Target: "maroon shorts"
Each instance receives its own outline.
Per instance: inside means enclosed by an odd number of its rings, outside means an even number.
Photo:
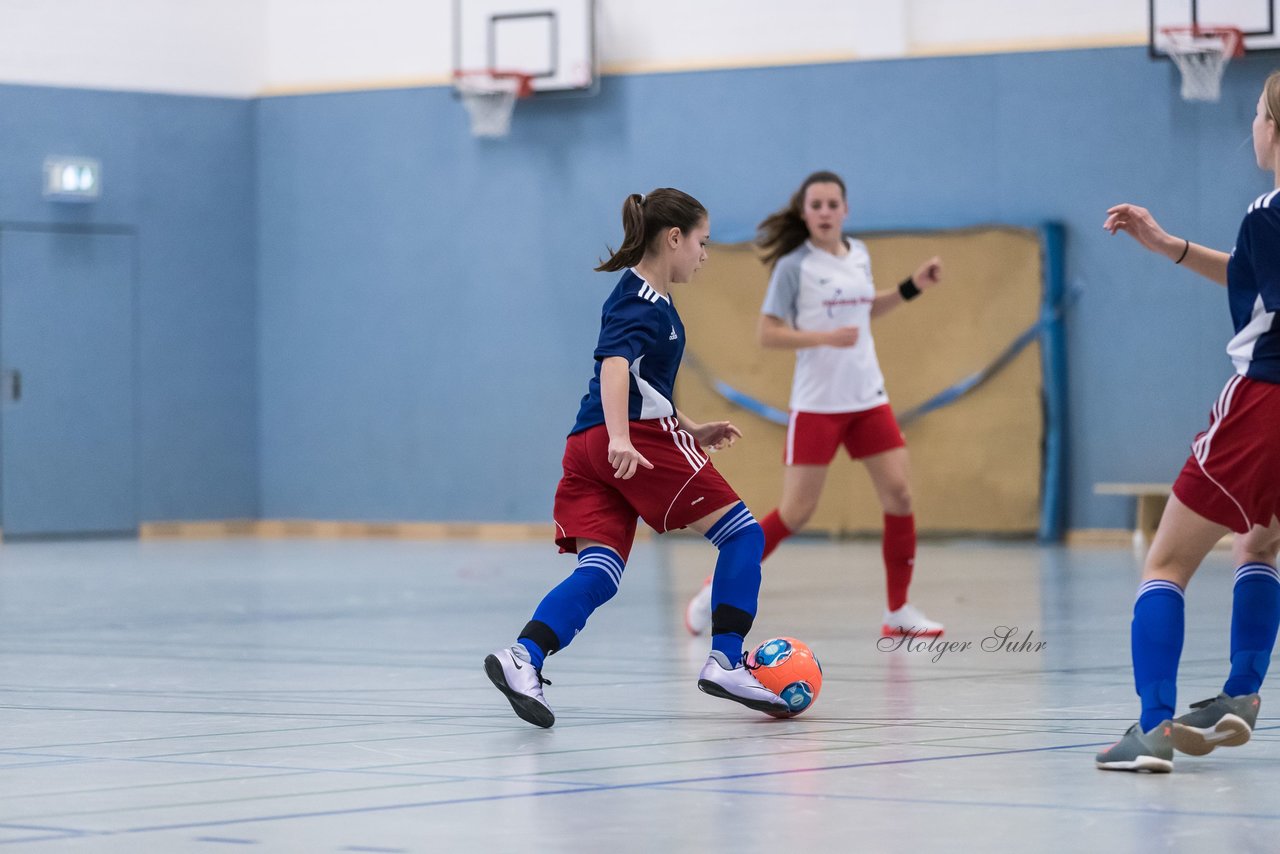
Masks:
[[[816,413],[792,411],[784,447],[784,464],[789,465],[829,465],[840,445],[844,446],[852,459],[859,459],[901,447],[906,444],[890,405],[885,404],[868,410],[845,413]]]
[[[606,425],[599,425],[568,437],[563,460],[563,474],[556,491],[553,513],[557,529],[555,541],[562,552],[576,552],[576,538],[595,540],[616,549],[625,561],[634,539],[637,516],[659,533],[682,528],[725,506],[736,504],[740,499],[687,431],[680,429],[674,417],[629,422],[631,445],[655,467],[651,469],[639,467],[631,479],[616,478],[608,459],[608,435]]]
[[[1236,374],[1228,381],[1211,411],[1209,427],[1193,441],[1191,454],[1173,486],[1173,491],[1182,503],[1202,516],[1240,533],[1246,533],[1253,524],[1268,526],[1280,510],[1280,385],[1250,379]]]

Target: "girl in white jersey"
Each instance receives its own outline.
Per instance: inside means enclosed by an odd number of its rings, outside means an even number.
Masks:
[[[884,513],[883,553],[887,583],[887,606],[881,629],[883,635],[940,636],[944,627],[907,602],[916,546],[908,452],[889,403],[871,335],[870,322],[940,283],[941,259],[930,258],[896,288],[877,291],[872,278],[869,255],[863,243],[844,236],[842,227],[848,214],[845,184],[836,173],[821,171],[808,176],[786,206],[760,223],[756,243],[773,269],[757,332],[763,347],[797,351],[784,460],[783,494],[780,506],[760,522],[765,534],[765,558],[781,541],[808,523],[822,494],[828,467],[840,446],[865,465]],[[686,609],[686,626],[699,635],[710,623],[709,587],[705,584]]]
[[[1117,743],[1096,755],[1096,766],[1106,770],[1171,772],[1174,751],[1203,756],[1219,746],[1239,746],[1249,740],[1260,709],[1260,693],[1280,625],[1280,576],[1275,565],[1280,536],[1280,325],[1275,321],[1280,309],[1280,70],[1269,75],[1257,104],[1252,130],[1256,165],[1273,174],[1274,188],[1249,205],[1230,254],[1169,235],[1144,208],[1126,203],[1109,208],[1103,227],[1112,234],[1124,230],[1146,248],[1225,287],[1235,334],[1226,347],[1235,369],[1211,411],[1209,427],[1193,441],[1192,452],[1177,479],[1146,557],[1131,624],[1131,649],[1135,687],[1141,703],[1140,718]],[[1190,712],[1175,718],[1177,673],[1184,637],[1184,590],[1203,560],[1228,529],[1236,533],[1234,555],[1236,560],[1230,640],[1230,672],[1218,696],[1192,704]]]

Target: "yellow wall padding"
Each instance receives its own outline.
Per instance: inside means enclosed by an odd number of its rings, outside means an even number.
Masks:
[[[1033,231],[1008,227],[988,227],[955,231],[865,235],[878,290],[892,289],[930,255],[943,260],[943,284],[871,322],[891,404],[901,414],[988,364],[1037,319],[1042,292],[1042,264],[1038,237]],[[1040,348],[1034,344],[1023,350],[1002,372],[958,402],[925,415],[905,428],[911,464],[914,508],[919,531],[1034,534],[1039,522],[1042,425]],[[770,273],[749,244],[713,244],[708,261],[691,284],[676,286],[673,296],[687,328],[687,356],[675,389],[678,407],[696,421],[731,419],[745,434],[739,444],[711,458],[759,519],[776,506],[781,494],[784,428],[733,405],[715,391],[707,378],[718,379],[764,403],[786,411],[794,362],[791,351],[760,349],[756,339],[757,320]],[[882,512],[864,468],[840,451],[829,472],[823,498],[807,530],[842,534],[880,531]]]

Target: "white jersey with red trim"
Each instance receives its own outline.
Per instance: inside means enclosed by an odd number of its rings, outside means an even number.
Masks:
[[[870,313],[875,294],[869,255],[863,242],[844,237],[849,251],[844,256],[836,256],[807,241],[776,262],[761,312],[783,320],[799,331],[827,331],[852,325],[859,328],[858,342],[852,347],[819,346],[797,350],[790,406],[793,411],[827,413],[864,411],[888,403],[870,326]]]

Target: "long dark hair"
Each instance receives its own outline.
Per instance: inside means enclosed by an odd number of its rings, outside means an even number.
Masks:
[[[839,186],[842,198],[847,198],[845,183],[836,173],[828,171],[818,171],[809,175],[791,198],[787,206],[772,213],[757,226],[756,246],[764,251],[761,259],[766,265],[770,265],[802,244],[809,236],[808,229],[803,220],[802,213],[805,195],[810,186],[817,183],[833,183]]]
[[[609,249],[610,257],[595,268],[597,272],[612,272],[635,266],[643,259],[646,250],[657,235],[674,226],[686,234],[707,217],[707,212],[703,205],[687,193],[671,188],[658,188],[646,195],[632,194],[625,199],[622,206],[622,217],[624,229],[624,241],[617,251]]]

